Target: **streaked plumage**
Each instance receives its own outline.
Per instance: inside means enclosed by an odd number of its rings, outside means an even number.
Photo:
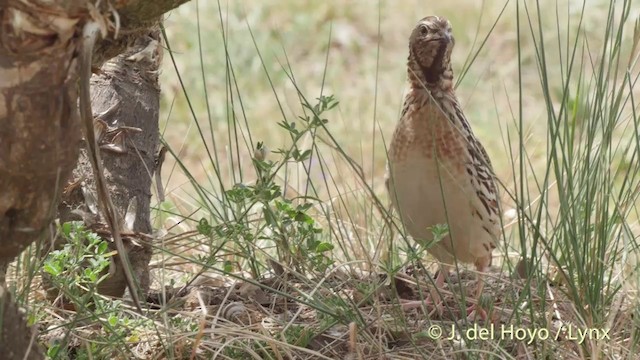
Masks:
[[[442,17],[430,16],[419,21],[410,37],[409,46],[408,73],[410,88],[406,96],[402,113],[390,144],[386,182],[393,205],[398,212],[407,232],[417,241],[426,243],[432,240],[431,226],[448,223],[449,235],[427,250],[443,264],[454,264],[456,260],[463,263],[473,263],[480,272],[485,271],[491,263],[492,252],[496,247],[501,230],[499,201],[493,171],[488,155],[473,133],[463,113],[453,88],[453,75],[450,58],[454,43],[449,22]],[[442,286],[449,267],[444,265],[435,284]],[[479,277],[477,296],[482,292],[482,278]]]

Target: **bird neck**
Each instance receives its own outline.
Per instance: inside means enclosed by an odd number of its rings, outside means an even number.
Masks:
[[[411,53],[408,60],[408,77],[412,90],[426,90],[432,93],[436,92],[449,93],[453,93],[453,73],[450,62],[446,60],[444,68],[436,72],[431,69],[426,69],[419,65],[419,64]]]
[[[453,126],[466,132],[471,132],[470,127],[462,111],[461,106],[455,93],[453,87],[453,74],[450,64],[445,69],[437,78],[437,80],[431,82],[427,81],[421,68],[415,62],[409,61],[408,74],[410,85],[410,91],[405,102],[405,106],[412,103],[423,104],[419,106],[431,106],[427,104],[435,104],[447,117]]]

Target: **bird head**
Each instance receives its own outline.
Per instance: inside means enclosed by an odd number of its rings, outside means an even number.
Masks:
[[[409,46],[410,50],[409,61],[410,71],[417,72],[414,75],[421,77],[426,83],[437,83],[444,76],[452,77],[452,73],[444,74],[451,71],[450,62],[451,54],[455,41],[451,29],[451,25],[448,20],[442,17],[434,16],[429,16],[420,20],[412,32],[410,37]]]

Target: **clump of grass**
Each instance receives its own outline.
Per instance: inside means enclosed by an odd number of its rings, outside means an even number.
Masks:
[[[612,3],[601,19],[601,38],[597,44],[585,35],[584,15],[586,2],[570,16],[568,10],[565,27],[572,31],[551,33],[544,31],[541,19],[549,14],[540,9],[540,3],[518,5],[518,29],[520,36],[530,38],[534,46],[541,90],[545,101],[547,134],[545,148],[546,165],[543,169],[532,167],[531,150],[527,148],[524,127],[525,115],[521,110],[513,120],[518,132],[518,139],[508,139],[514,176],[513,185],[507,187],[518,211],[516,235],[519,240],[519,252],[528,264],[527,277],[548,282],[558,290],[565,302],[561,304],[542,295],[551,290],[537,287],[538,294],[529,294],[531,303],[537,295],[546,302],[541,310],[528,306],[523,311],[533,317],[538,311],[553,311],[554,318],[580,328],[608,331],[615,337],[632,340],[621,353],[630,356],[637,345],[637,337],[620,325],[637,327],[630,310],[637,306],[637,299],[629,296],[637,291],[638,211],[637,207],[640,169],[637,159],[640,144],[637,129],[640,122],[636,112],[637,55],[633,46],[626,48],[627,40],[636,45],[640,35],[637,29],[629,36],[631,2]],[[577,352],[581,356],[588,354],[599,357],[611,351],[620,351],[618,342],[612,349],[608,342],[595,338],[580,342]],[[529,89],[521,87],[519,94],[520,109]],[[519,74],[523,74],[527,69],[521,64]],[[559,305],[565,308],[564,312],[558,312]],[[556,14],[563,12],[556,6]],[[558,25],[563,22],[558,15]],[[559,72],[561,76],[549,76]]]

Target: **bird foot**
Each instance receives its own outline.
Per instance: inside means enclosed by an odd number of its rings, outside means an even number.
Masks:
[[[467,320],[471,321],[475,321],[476,318],[480,318],[481,320],[486,322],[489,318],[487,313],[482,307],[477,304],[474,304],[467,308]]]
[[[500,321],[500,317],[499,316],[494,309],[488,312],[479,305],[475,304],[467,308],[467,321],[473,322],[479,319],[485,323],[492,323],[498,325]]]

